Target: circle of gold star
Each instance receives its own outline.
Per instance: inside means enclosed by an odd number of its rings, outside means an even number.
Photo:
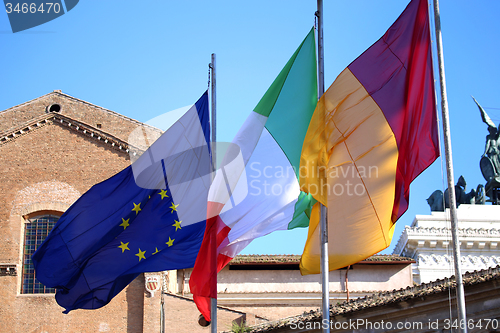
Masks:
[[[129,223],[130,218],[125,220],[126,219],[122,218],[122,223],[119,225],[125,228],[124,229],[125,231],[127,227],[130,226]]]
[[[140,210],[141,211],[140,205],[142,204],[140,203],[136,205],[137,204],[133,203],[134,207],[132,210],[133,212],[134,210],[136,212],[136,216]]]
[[[158,194],[162,195],[161,196],[162,201],[166,196],[168,198],[169,197],[166,190],[161,190]]]
[[[179,204],[176,205],[172,202],[170,207],[168,207],[172,209],[171,213],[174,213],[172,212],[177,211],[177,206],[178,208]]]
[[[181,225],[182,221],[180,221],[174,220],[175,223],[171,226],[173,226],[177,229],[174,230],[177,231],[179,229],[181,229]]]
[[[140,247],[139,250],[140,251],[136,254],[134,255],[138,256],[140,262],[142,259],[146,259],[144,254],[145,254],[146,251],[141,251]]]
[[[122,253],[126,250],[131,250],[128,247],[129,242],[126,243],[120,242],[122,244],[119,246],[118,247],[122,249]]]

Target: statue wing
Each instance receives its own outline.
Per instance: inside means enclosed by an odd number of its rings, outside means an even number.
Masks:
[[[478,107],[480,111],[482,119],[482,121],[490,127],[496,128],[496,126],[492,120],[490,118],[485,111],[475,99],[473,96],[471,96]]]

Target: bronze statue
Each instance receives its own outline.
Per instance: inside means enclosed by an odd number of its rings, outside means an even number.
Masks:
[[[461,204],[485,204],[487,195],[489,197],[488,201],[495,205],[500,203],[500,149],[499,145],[500,129],[496,127],[494,123],[476,100],[472,97],[480,111],[481,117],[483,122],[488,125],[488,134],[486,138],[485,150],[480,160],[480,168],[484,178],[487,182],[485,185],[479,184],[476,190],[472,189],[469,193],[466,193],[466,181],[462,175],[455,186],[455,195],[457,208]],[[450,207],[448,189],[443,193],[440,189],[433,192],[427,201],[432,211],[442,211]]]
[[[480,184],[478,185],[476,190],[472,189],[469,193],[466,193],[466,182],[464,177],[460,176],[455,186],[455,190],[456,208],[461,204],[485,204],[485,195],[484,186]],[[446,189],[444,195],[441,190],[435,190],[427,200],[432,212],[433,211],[444,211],[445,208],[450,208],[448,189]]]
[[[500,174],[500,152],[498,144],[499,135],[499,131],[493,122],[490,118],[485,111],[476,100],[472,97],[478,107],[480,111],[483,122],[488,125],[488,131],[489,133],[486,138],[485,150],[480,161],[480,168],[484,178],[488,182],[490,182],[497,178]]]
[[[440,190],[435,190],[430,196],[430,197],[426,199],[428,204],[429,204],[431,211],[444,211],[443,198],[443,192]]]

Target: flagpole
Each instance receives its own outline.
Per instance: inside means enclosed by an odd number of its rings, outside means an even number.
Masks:
[[[162,274],[162,285],[160,294],[161,300],[161,305],[160,303],[161,308],[160,325],[160,333],[165,333],[165,318],[164,299],[164,277]]]
[[[467,326],[464,290],[460,264],[460,246],[458,234],[458,227],[455,192],[453,167],[451,145],[450,127],[445,77],[441,27],[440,21],[439,4],[438,0],[434,0],[434,13],[435,27],[437,46],[438,62],[440,81],[441,99],[441,103],[443,123],[443,130],[445,149],[449,195],[451,228],[452,236],[454,259],[455,275],[457,295],[457,303],[460,332],[467,332]]]
[[[329,291],[329,275],[328,252],[328,237],[327,214],[327,209],[324,205],[320,204],[320,227],[321,249],[321,272],[322,294],[322,324],[327,323],[327,325],[322,325],[324,333],[330,333]],[[324,87],[324,60],[323,37],[323,0],[317,0],[317,10],[316,15],[318,19],[318,98],[321,98],[325,90]]]
[[[212,161],[212,175],[215,176],[216,164],[216,56],[214,52],[211,56],[211,62],[210,66],[211,70],[211,132],[212,139],[211,137],[212,145],[211,143]],[[217,333],[217,297],[211,299],[211,333]],[[214,270],[215,276],[213,280],[215,284],[215,290],[217,290],[217,266],[216,243],[216,236],[215,231],[211,234],[212,238],[212,244],[214,248],[212,250],[215,257],[213,261],[215,266]]]

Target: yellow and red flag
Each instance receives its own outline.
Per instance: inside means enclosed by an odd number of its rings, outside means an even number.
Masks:
[[[401,15],[383,36],[345,69],[320,99],[310,123],[302,149],[300,180],[301,189],[328,207],[329,251],[329,269],[334,270],[360,261],[388,247],[391,241],[396,221],[408,208],[410,183],[439,156],[438,132],[432,63],[428,8],[427,0],[412,0]],[[319,204],[316,204],[311,215],[308,236],[301,262],[301,274],[320,273]]]

